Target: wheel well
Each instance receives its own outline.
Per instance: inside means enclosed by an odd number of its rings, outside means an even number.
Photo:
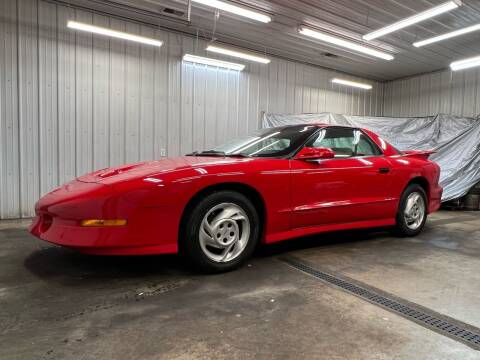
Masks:
[[[426,178],[422,177],[416,177],[412,179],[411,179],[407,185],[407,187],[412,184],[417,184],[421,186],[425,191],[428,199],[429,197],[429,184]]]
[[[179,245],[183,235],[183,230],[186,228],[185,223],[188,217],[188,215],[199,201],[206,196],[212,193],[225,190],[235,191],[242,194],[252,201],[253,206],[256,207],[262,228],[264,229],[266,215],[265,214],[265,203],[263,198],[257,190],[251,186],[243,183],[238,183],[233,182],[229,183],[220,183],[209,186],[199,191],[189,200],[182,213],[178,234],[179,236]]]

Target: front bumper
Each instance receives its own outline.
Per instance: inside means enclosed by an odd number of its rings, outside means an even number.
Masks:
[[[72,248],[85,253],[113,255],[177,253],[177,243],[178,223],[173,216],[175,212],[165,206],[151,207],[142,207],[125,200],[122,194],[115,193],[111,186],[77,181],[73,181],[48,194],[38,201],[36,205],[36,216],[28,230],[35,236],[43,240],[59,245]],[[86,219],[127,219],[127,224],[123,226],[81,226],[81,221]]]

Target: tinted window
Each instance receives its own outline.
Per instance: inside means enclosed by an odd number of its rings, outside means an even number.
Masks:
[[[317,128],[315,126],[304,125],[300,126],[292,126],[277,128],[266,129],[258,131],[248,136],[234,140],[224,145],[212,149],[211,151],[219,151],[229,155],[233,155],[237,154],[241,155],[259,157],[282,157],[290,154],[300,146],[314,133]]]
[[[309,142],[310,143],[305,146],[330,148],[335,153],[335,157],[369,156],[376,155],[380,155],[381,153],[377,146],[362,132],[360,130],[347,128],[336,128],[332,127],[321,130],[317,136]]]

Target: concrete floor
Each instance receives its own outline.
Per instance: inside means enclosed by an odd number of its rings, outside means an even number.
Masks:
[[[403,239],[393,238],[386,232],[343,232],[300,239],[262,248],[249,265],[231,273],[209,276],[195,274],[175,256],[116,258],[86,256],[36,240],[25,231],[25,222],[0,222],[0,359],[249,359],[300,359],[480,359],[479,352],[333,287],[288,266],[279,260],[280,256],[293,255],[332,273],[345,275],[480,328],[480,212],[439,212],[430,217],[424,232],[415,238]]]

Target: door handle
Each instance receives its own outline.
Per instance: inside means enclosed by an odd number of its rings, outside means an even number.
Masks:
[[[390,168],[386,167],[379,168],[379,173],[384,174],[388,173],[390,172]]]

